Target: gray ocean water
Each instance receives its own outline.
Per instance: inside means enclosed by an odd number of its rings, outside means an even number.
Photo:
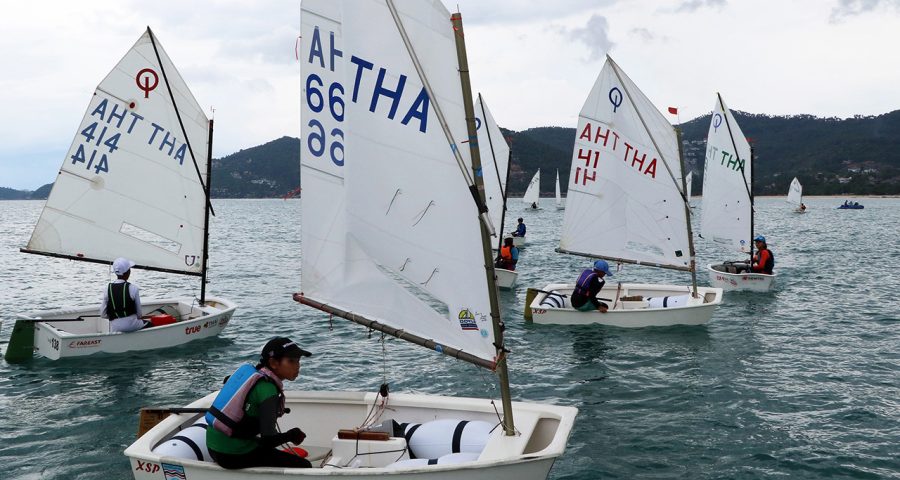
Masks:
[[[900,274],[900,199],[863,199],[865,211],[838,211],[839,198],[808,198],[809,214],[795,215],[781,199],[758,199],[757,231],[767,236],[776,257],[777,289],[770,294],[728,293],[708,326],[627,330],[595,326],[573,327],[526,325],[522,318],[525,288],[557,280],[573,280],[589,260],[555,253],[562,216],[546,198],[543,211],[525,211],[520,201],[511,200],[511,217],[525,216],[530,239],[519,263],[519,289],[500,295],[511,350],[511,388],[515,399],[574,405],[581,409],[565,455],[553,466],[552,479],[635,478],[900,478]],[[162,351],[91,357],[70,361],[35,360],[16,366],[0,361],[0,479],[130,479],[130,465],[121,452],[135,439],[140,406],[180,406],[214,390],[239,363],[252,360],[268,337],[287,334],[314,352],[291,389],[375,390],[385,378],[395,391],[452,395],[500,397],[492,374],[391,338],[383,342],[360,327],[297,304],[290,297],[300,286],[300,200],[218,200],[211,230],[210,293],[235,300],[241,306],[222,336]],[[43,202],[0,202],[0,349],[5,350],[15,313],[33,309],[96,304],[110,275],[104,266],[17,253],[27,241]],[[140,285],[143,298],[199,294],[198,279],[136,270],[131,279]],[[689,274],[627,265],[613,280],[689,283]],[[700,264],[736,257],[698,238]]]

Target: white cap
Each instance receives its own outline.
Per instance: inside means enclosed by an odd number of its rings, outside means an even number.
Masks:
[[[119,276],[123,275],[133,267],[135,263],[123,257],[118,257],[120,258],[115,259],[112,266],[113,273]]]

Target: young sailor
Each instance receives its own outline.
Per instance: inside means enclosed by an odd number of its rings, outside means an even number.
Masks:
[[[751,270],[756,273],[772,274],[774,267],[774,254],[767,247],[765,236],[757,235],[754,240],[757,251],[753,256],[751,266]]]
[[[263,466],[294,468],[308,468],[312,465],[305,458],[276,449],[281,445],[288,442],[299,445],[305,438],[305,434],[297,427],[280,434],[276,420],[286,412],[283,385],[283,380],[295,380],[299,373],[301,357],[310,357],[311,353],[301,348],[288,338],[277,337],[267,342],[263,348],[258,365],[244,364],[228,378],[205,417],[209,426],[206,435],[207,447],[213,459],[223,468],[236,469]]]
[[[571,303],[573,308],[580,311],[590,311],[596,309],[602,313],[606,313],[608,309],[608,305],[595,297],[605,285],[604,276],[612,276],[607,262],[603,260],[598,260],[594,262],[592,269],[585,269],[578,278],[575,288],[571,296]]]
[[[517,231],[512,232],[512,236],[517,237],[525,237],[526,233],[526,227],[522,218],[521,217],[517,219],[518,224],[516,230]]]
[[[130,270],[136,263],[121,257],[115,260],[112,265],[113,273],[117,276],[117,280],[109,284],[104,292],[100,310],[100,317],[110,319],[109,326],[110,332],[130,332],[139,330],[147,324],[141,319],[142,313],[142,308],[138,286],[127,281],[130,276]]]
[[[496,263],[496,267],[508,270],[514,271],[519,258],[519,252],[518,248],[514,246],[513,239],[512,237],[506,237],[504,240],[504,244],[500,249],[498,258]]]

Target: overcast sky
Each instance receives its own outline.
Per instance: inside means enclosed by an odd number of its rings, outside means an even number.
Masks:
[[[571,127],[608,53],[661,110],[677,105],[682,122],[709,112],[718,90],[732,109],[778,115],[806,113],[821,116],[877,115],[900,109],[900,0],[457,0],[444,2],[451,11],[458,5],[464,19],[473,88],[482,92],[499,125],[515,130],[551,125]],[[299,136],[300,64],[295,58],[295,43],[300,30],[300,1],[268,0],[96,0],[77,2],[32,0],[5,4],[0,21],[0,186],[31,190],[53,181],[96,86],[149,24],[203,107],[215,107],[216,131],[214,156],[219,157],[287,135]]]

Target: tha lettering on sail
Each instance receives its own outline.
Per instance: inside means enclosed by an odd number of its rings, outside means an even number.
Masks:
[[[586,185],[588,181],[592,182],[596,180],[596,171],[601,158],[601,152],[612,158],[621,158],[624,163],[641,173],[655,179],[658,160],[652,156],[648,158],[647,153],[643,153],[625,140],[616,132],[601,125],[594,125],[588,121],[578,136],[578,142],[595,148],[578,148],[577,158],[584,161],[584,166],[577,165],[574,179],[576,184]]]
[[[407,88],[407,75],[392,72],[356,55],[351,55],[346,65],[354,80],[349,100],[355,104],[368,104],[368,110],[373,113],[384,114],[386,118],[416,129],[423,133],[427,132],[427,123],[430,101],[424,86],[418,90]],[[311,72],[305,79],[307,106],[314,115],[325,111],[326,95],[330,119],[338,123],[343,122],[346,90],[343,84],[336,81],[326,85],[321,76]],[[344,52],[336,45],[334,32],[329,32],[328,39],[323,41],[323,33],[315,26],[309,45],[307,63],[312,67],[320,69],[323,73],[335,71],[336,61],[346,58]],[[339,128],[326,129],[319,118],[312,118],[307,125],[312,129],[307,139],[307,146],[313,155],[320,156],[328,149],[332,155],[332,161],[339,166],[343,164],[343,146],[335,143],[343,140],[343,131]],[[340,159],[335,155],[334,148],[339,149]]]
[[[131,134],[137,124],[143,120],[142,116],[128,110],[125,106],[103,99],[92,111],[90,116],[94,121],[81,130],[80,135],[85,138],[77,147],[74,154],[70,157],[73,165],[84,164],[87,170],[93,169],[95,174],[105,173],[109,172],[108,156],[113,154],[117,150],[122,134]]]
[[[717,158],[721,164],[719,165],[734,171],[744,171],[745,161],[746,160],[737,158],[734,154],[710,145],[707,152],[707,157],[715,161]]]

